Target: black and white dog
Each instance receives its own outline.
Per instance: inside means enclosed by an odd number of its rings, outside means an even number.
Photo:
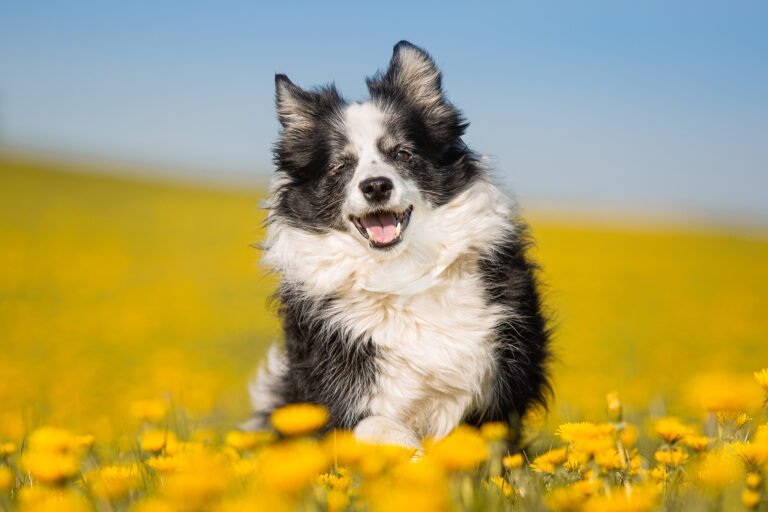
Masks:
[[[440,71],[427,53],[405,41],[398,43],[387,71],[368,79],[369,101],[347,103],[332,86],[307,91],[296,86],[284,75],[276,75],[276,105],[282,132],[273,152],[278,170],[271,191],[264,262],[282,278],[277,297],[285,335],[284,350],[273,347],[251,390],[257,422],[265,425],[269,412],[287,403],[310,402],[324,405],[330,413],[329,427],[353,429],[358,439],[416,447],[424,437],[443,437],[462,422],[474,423],[520,417],[531,404],[543,403],[547,392],[548,335],[536,286],[535,269],[526,257],[526,227],[516,219],[513,205],[492,183],[480,160],[460,139],[468,125],[442,92]]]

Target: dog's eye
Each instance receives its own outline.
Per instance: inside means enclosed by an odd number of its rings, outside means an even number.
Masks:
[[[334,173],[342,171],[348,167],[349,163],[349,162],[344,161],[336,164],[331,167],[331,170],[330,168],[331,173]]]
[[[412,156],[408,152],[400,150],[395,155],[395,160],[400,161],[406,161]]]

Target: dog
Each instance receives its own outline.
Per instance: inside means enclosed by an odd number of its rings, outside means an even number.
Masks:
[[[514,204],[493,183],[481,159],[461,141],[468,124],[442,91],[442,74],[428,53],[404,40],[396,45],[388,68],[365,80],[371,97],[363,102],[346,102],[333,85],[304,91],[282,74],[276,75],[276,110],[282,130],[273,151],[277,171],[270,190],[263,263],[281,278],[276,300],[285,338],[284,347],[273,346],[250,389],[255,413],[251,427],[267,427],[270,412],[286,404],[302,402],[321,404],[330,412],[327,428],[351,429],[362,441],[418,448],[426,437],[439,439],[462,423],[518,420],[533,404],[545,405],[550,391],[547,368],[550,338],[538,291],[537,269],[526,254],[530,243],[526,226],[516,215]]]

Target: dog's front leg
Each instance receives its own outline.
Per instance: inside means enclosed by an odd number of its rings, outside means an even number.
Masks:
[[[421,450],[421,444],[412,430],[398,421],[383,416],[373,415],[361,420],[354,429],[354,436],[361,441],[376,444],[392,444]]]

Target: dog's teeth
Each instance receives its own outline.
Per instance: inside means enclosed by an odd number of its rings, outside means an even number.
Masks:
[[[401,222],[398,222],[395,233],[396,237],[400,236],[402,226]]]
[[[368,238],[372,240],[374,239],[373,236],[373,234],[371,230],[367,228],[365,228],[367,233]]]

